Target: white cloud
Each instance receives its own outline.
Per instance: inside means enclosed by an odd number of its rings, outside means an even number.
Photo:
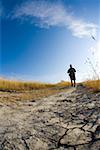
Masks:
[[[36,24],[34,25],[44,28],[48,28],[52,26],[61,26],[65,27],[71,31],[74,36],[82,38],[83,37],[90,36],[92,34],[94,37],[96,34],[97,26],[93,23],[87,23],[87,22],[77,18],[72,15],[72,12],[70,12],[60,3],[61,4],[55,3],[51,3],[44,0],[33,0],[22,3],[19,7],[18,5],[14,10],[12,14],[12,19],[30,20],[32,24]]]
[[[72,18],[71,19],[70,23],[69,21],[69,26],[68,27],[72,32],[74,36],[80,37],[89,36],[90,38],[91,35],[96,36],[96,34],[97,26],[95,24],[91,23],[87,23],[83,21]]]

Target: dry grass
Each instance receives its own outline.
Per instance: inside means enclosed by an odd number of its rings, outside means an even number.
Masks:
[[[65,81],[55,84],[44,83],[36,82],[24,82],[20,81],[10,80],[0,79],[0,90],[5,91],[27,91],[28,89],[28,91],[32,90],[47,89],[47,88],[60,87],[61,85],[61,87],[65,86],[69,86],[71,84],[69,82],[65,82]]]
[[[33,100],[41,99],[41,98],[56,94],[64,91],[68,90],[68,88],[70,84],[71,83],[63,81],[56,84],[41,83],[35,82],[26,82],[16,81],[10,80],[0,79],[0,102],[2,102],[6,103],[19,101],[24,100],[32,101]]]
[[[39,89],[43,89],[49,87],[53,87],[54,85],[42,83],[34,82],[26,82],[18,81],[10,80],[0,79],[0,90],[5,91],[21,91],[26,90],[24,91],[28,90]]]
[[[96,80],[88,80],[83,83],[86,87],[90,88],[95,92],[100,92],[100,79]]]

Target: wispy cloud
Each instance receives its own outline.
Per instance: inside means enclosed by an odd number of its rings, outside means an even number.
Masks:
[[[64,8],[64,5],[60,3],[51,3],[47,1],[43,0],[29,0],[31,1],[24,2],[19,6],[16,7],[13,11],[11,18],[14,19],[29,20],[31,23],[36,25],[37,26],[44,28],[48,28],[54,26],[62,26],[70,30],[74,36],[81,38],[83,37],[90,36],[91,34],[95,36],[96,34],[97,26],[93,23],[90,22],[90,23],[83,20],[72,15],[72,12],[69,12],[65,6]]]

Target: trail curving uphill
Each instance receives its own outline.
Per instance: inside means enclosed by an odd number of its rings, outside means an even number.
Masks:
[[[100,150],[100,93],[94,94],[86,92],[88,91],[82,86],[77,86],[79,87],[69,89],[68,92],[63,92],[43,99],[39,101],[23,102],[19,101],[14,104],[7,104],[0,103],[0,150]]]

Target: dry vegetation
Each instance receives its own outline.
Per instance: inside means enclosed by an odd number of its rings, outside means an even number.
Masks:
[[[31,90],[36,89],[34,90],[38,89],[42,89],[51,87],[55,86],[53,84],[49,84],[34,82],[24,82],[20,81],[10,80],[1,79],[0,82],[0,90],[5,91],[22,91]]]
[[[63,81],[56,84],[41,83],[37,82],[26,82],[10,80],[0,79],[0,102],[2,101],[6,103],[9,102],[13,102],[23,100],[30,100],[30,101],[43,98],[44,97],[45,97],[67,90],[70,84],[71,83]]]
[[[24,91],[37,90],[50,88],[59,87],[69,86],[71,84],[68,82],[63,81],[56,84],[43,83],[37,82],[28,82],[20,81],[10,80],[0,79],[0,90],[3,91]]]
[[[90,88],[95,92],[100,92],[100,79],[96,80],[88,80],[83,83],[86,87]]]
[[[35,82],[26,82],[10,80],[0,79],[0,102],[5,102],[6,104],[10,102],[14,102],[24,100],[32,101],[34,100],[38,100],[44,97],[45,97],[62,92],[63,92],[67,91],[69,86],[70,86],[70,83],[68,82],[62,81],[56,84],[43,83]],[[89,81],[85,81],[83,84],[87,87],[91,89],[93,89],[94,92],[100,92],[100,80],[87,80]]]

